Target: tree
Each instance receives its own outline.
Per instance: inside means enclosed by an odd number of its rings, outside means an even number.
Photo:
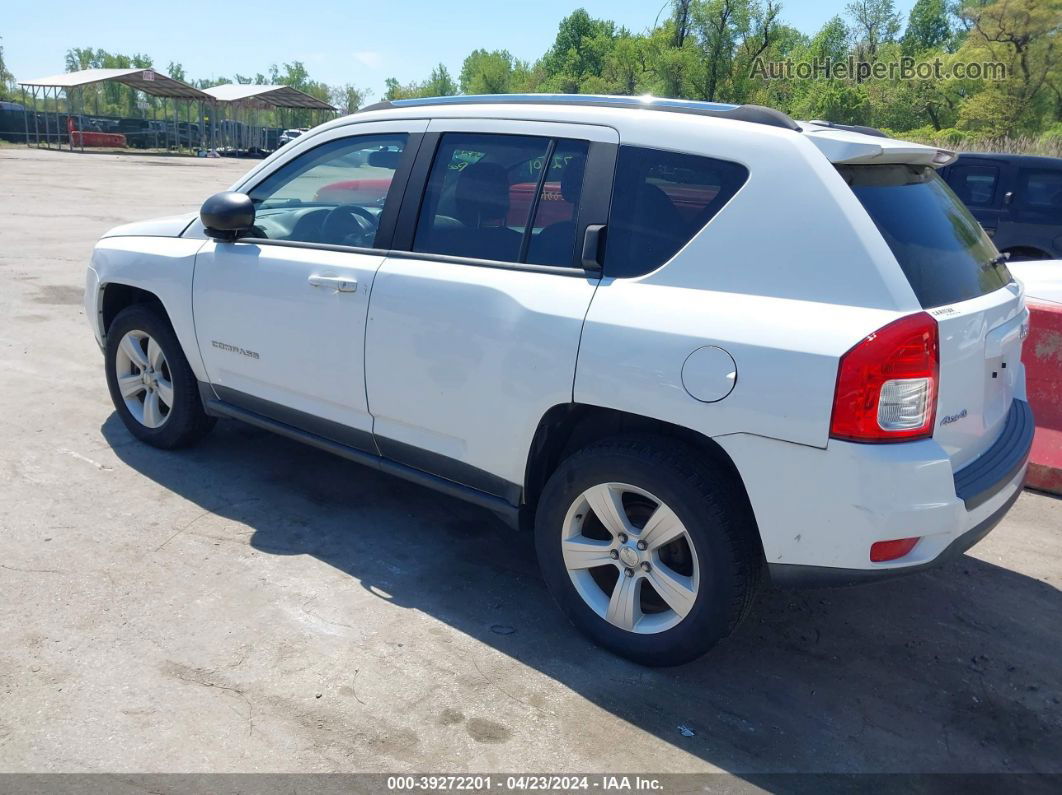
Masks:
[[[186,83],[188,79],[183,65],[178,62],[171,61],[167,68],[167,75],[172,78]]]
[[[907,28],[902,39],[904,52],[908,54],[917,54],[946,47],[953,37],[953,33],[945,0],[917,0],[910,13]]]
[[[0,43],[0,99],[9,99],[13,97],[15,93],[14,86],[14,76],[8,69],[5,62],[3,54],[3,47]],[[3,37],[0,37],[1,42]]]
[[[730,89],[729,94],[732,101],[747,102],[751,89],[749,82],[752,64],[776,45],[779,40],[780,29],[777,22],[780,6],[770,0],[766,4],[750,3],[746,12],[738,18],[738,42],[730,77]]]
[[[502,50],[488,51],[484,49],[476,49],[464,61],[459,78],[461,93],[472,94],[501,94],[508,93],[513,71],[513,57],[508,51]]]
[[[701,99],[712,101],[718,99],[720,82],[725,73],[729,72],[735,41],[735,14],[739,12],[739,4],[742,0],[712,0],[696,4],[694,11],[695,28],[699,34],[705,69]]]
[[[421,90],[424,96],[450,96],[458,93],[458,86],[451,76],[449,71],[445,65],[440,63],[433,70],[427,81],[422,85]]]
[[[691,0],[672,0],[673,10],[672,17],[674,28],[673,46],[677,48],[682,48],[690,31],[690,12]]]
[[[782,102],[798,118],[827,120],[842,123],[866,124],[870,119],[870,104],[867,90],[852,79],[834,79],[774,81],[783,85],[780,90],[788,89],[788,96]],[[851,49],[851,33],[841,16],[834,16],[806,43],[795,48],[793,59],[798,63],[816,64],[837,63],[846,59]]]
[[[985,87],[964,101],[960,114],[960,126],[994,135],[1007,135],[1039,129],[1058,119],[1060,89],[1062,85],[1062,44],[1059,40],[1062,16],[1062,0],[998,0],[986,3],[974,2],[962,9],[962,16],[971,26],[959,54],[966,61],[994,60],[1007,66],[1006,79],[989,81]]]
[[[359,88],[351,83],[331,87],[329,100],[343,115],[354,113],[363,105],[370,95],[370,91]]]
[[[776,45],[780,30],[778,23],[779,6],[772,0],[763,3],[758,0],[696,0],[691,4],[692,36],[687,39],[696,49],[694,62],[686,67],[693,96],[703,100],[743,102],[754,88],[750,80],[753,64]]]
[[[860,61],[871,63],[875,62],[878,50],[882,44],[895,41],[901,26],[899,14],[895,10],[893,0],[855,0],[846,6],[847,13],[854,23],[854,31],[857,39],[856,54]]]
[[[835,16],[827,21],[823,27],[812,39],[809,47],[810,55],[823,60],[828,59],[836,61],[841,61],[847,56],[849,47],[849,32],[841,16]]]
[[[646,72],[642,86],[643,90],[655,95],[671,97],[698,97],[698,90],[695,86],[695,80],[703,71],[701,54],[697,44],[690,35],[683,47],[674,47],[670,30],[659,28],[649,34],[642,46],[645,50]]]
[[[629,31],[623,29],[615,39],[611,50],[606,57],[603,69],[605,84],[604,93],[627,95],[639,94],[639,88],[645,84],[648,76],[647,62],[648,50],[644,37],[632,35]]]
[[[600,78],[613,47],[616,36],[614,23],[607,20],[594,19],[583,9],[578,9],[560,21],[553,45],[542,58],[542,66],[546,74],[547,88],[566,93],[578,93],[589,78]]]
[[[415,82],[404,85],[400,84],[396,78],[390,77],[385,80],[385,85],[386,89],[383,99],[388,101],[395,100],[413,98],[421,96],[421,85]]]
[[[871,109],[866,85],[844,80],[809,80],[809,88],[793,105],[791,111],[797,118],[808,119],[823,119],[839,123],[856,124],[865,124],[869,122]]]

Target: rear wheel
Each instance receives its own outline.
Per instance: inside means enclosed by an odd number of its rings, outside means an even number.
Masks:
[[[762,562],[748,510],[737,497],[739,486],[728,472],[704,463],[687,448],[634,439],[614,439],[589,446],[563,462],[544,488],[536,519],[536,547],[546,584],[568,618],[595,642],[624,657],[646,665],[675,665],[700,657],[734,629],[752,604]]]
[[[1007,249],[1005,253],[1009,254],[1009,261],[1017,262],[1022,261],[1030,261],[1046,259],[1050,259],[1050,256],[1046,253],[1037,249],[1019,247]]]
[[[150,304],[136,304],[120,311],[108,330],[105,358],[108,387],[117,413],[128,430],[139,439],[159,448],[177,448],[194,443],[213,426],[215,420],[205,414],[198,391],[198,385],[169,322],[160,308]]]

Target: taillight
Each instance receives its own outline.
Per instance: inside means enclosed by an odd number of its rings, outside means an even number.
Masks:
[[[937,322],[928,314],[923,312],[900,318],[868,336],[843,355],[840,361],[830,431],[833,438],[862,442],[881,442],[902,441],[931,436],[933,429],[939,373],[939,347]]]

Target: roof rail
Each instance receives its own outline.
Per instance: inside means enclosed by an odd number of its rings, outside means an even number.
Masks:
[[[585,106],[653,110],[723,118],[767,125],[797,131],[802,129],[787,114],[772,108],[749,104],[743,105],[651,97],[563,94],[495,94],[491,95],[463,95],[382,101],[363,108],[357,112],[365,112],[395,108],[448,105],[503,104],[527,104]]]
[[[817,125],[829,128],[855,132],[876,137],[888,137],[885,133],[876,128],[862,125],[855,125],[843,124],[822,120],[812,120],[811,123]]]

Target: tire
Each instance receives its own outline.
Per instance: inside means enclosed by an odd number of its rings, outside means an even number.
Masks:
[[[675,666],[701,657],[736,628],[751,606],[764,567],[756,528],[739,483],[724,469],[707,462],[690,448],[663,440],[635,437],[610,439],[590,445],[564,460],[549,479],[539,501],[535,526],[536,553],[548,588],[567,618],[595,643],[631,661],[650,666]],[[613,529],[622,520],[608,506],[622,509],[629,532],[625,544]],[[675,533],[676,526],[683,530],[669,543],[650,547]],[[619,502],[605,502],[619,495]]]
[[[124,425],[134,437],[158,448],[173,449],[192,445],[214,426],[215,420],[204,412],[195,377],[163,309],[158,304],[142,303],[127,307],[116,316],[108,330],[105,357],[107,383],[114,406]]]
[[[1008,249],[1005,253],[1010,254],[1009,261],[1013,262],[1032,261],[1050,259],[1050,255],[1040,250],[1020,247]]]

